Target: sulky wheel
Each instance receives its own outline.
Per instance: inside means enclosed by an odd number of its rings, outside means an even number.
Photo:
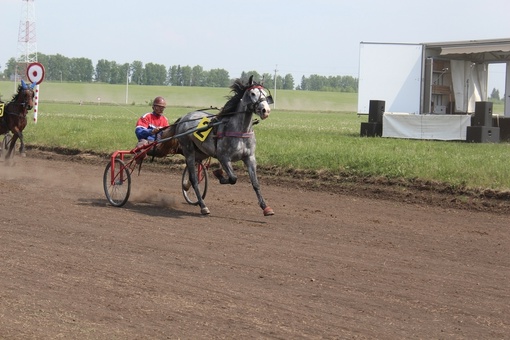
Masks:
[[[131,182],[131,177],[129,169],[125,165],[123,161],[116,158],[113,164],[114,168],[112,173],[112,162],[108,162],[105,169],[103,179],[103,185],[106,197],[110,204],[116,207],[121,207],[127,202],[130,194]]]

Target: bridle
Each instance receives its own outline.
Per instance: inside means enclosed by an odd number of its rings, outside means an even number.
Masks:
[[[246,105],[246,110],[244,111],[235,112],[227,113],[227,115],[240,114],[242,113],[247,114],[252,114],[256,112],[256,109],[261,103],[266,102],[269,104],[272,102],[272,98],[270,94],[266,95],[264,92],[265,88],[260,85],[253,85],[245,90],[245,94],[246,93],[254,89],[258,89],[260,94],[258,99]],[[222,131],[218,131],[216,136],[219,140],[224,137],[247,138],[250,138],[254,136],[254,131],[253,130],[244,132],[232,131],[228,131],[224,132]],[[229,119],[227,118],[227,121],[223,121],[226,125]],[[255,124],[259,122],[255,121]]]
[[[247,104],[247,113],[255,113],[256,111],[256,107],[257,107],[263,102],[267,102],[269,106],[272,102],[272,97],[269,91],[270,90],[265,89],[262,85],[254,85],[250,87],[244,92],[248,92],[254,89],[258,89],[260,94],[258,99],[254,102],[252,102],[249,104]],[[268,91],[269,95],[264,94],[264,90]]]
[[[17,112],[15,111],[10,110],[6,113],[8,114],[18,116],[22,116],[22,117],[26,116],[27,112],[33,108],[33,106],[29,104],[31,100],[29,99],[33,99],[34,95],[34,91],[32,89],[28,88],[24,88],[23,90],[18,93],[18,100],[13,102],[9,102],[14,106],[21,107],[22,109]],[[22,102],[18,101],[20,96],[22,97]]]

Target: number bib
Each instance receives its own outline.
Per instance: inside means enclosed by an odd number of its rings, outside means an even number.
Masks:
[[[208,128],[210,129],[207,129],[199,131],[195,131],[193,134],[199,141],[203,142],[208,136],[212,129],[212,127]],[[208,126],[209,122],[210,122],[210,118],[206,117],[203,117],[198,124],[196,129],[200,130],[200,129],[205,127]]]
[[[4,112],[4,108],[5,104],[4,103],[0,103],[0,118],[3,117]]]

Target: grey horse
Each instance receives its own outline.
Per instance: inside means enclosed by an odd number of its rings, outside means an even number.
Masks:
[[[273,215],[274,211],[266,204],[262,196],[256,170],[257,166],[255,154],[256,144],[255,134],[253,130],[253,114],[257,115],[263,120],[269,117],[271,110],[269,104],[273,101],[268,91],[261,85],[254,82],[251,75],[247,84],[243,84],[241,80],[236,80],[230,88],[232,93],[227,102],[216,116],[204,111],[196,111],[188,113],[175,122],[173,131],[168,133],[176,136],[189,171],[189,179],[198,199],[201,210],[201,214],[206,215],[210,213],[204,202],[198,188],[198,182],[195,162],[211,157],[216,158],[223,168],[213,172],[222,184],[236,184],[237,178],[232,166],[232,162],[242,161],[246,165],[253,188],[257,196],[258,202],[265,216]]]

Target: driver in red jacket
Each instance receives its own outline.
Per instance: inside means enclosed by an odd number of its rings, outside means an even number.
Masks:
[[[161,129],[169,125],[168,119],[163,114],[166,107],[166,102],[164,98],[158,95],[153,101],[152,110],[154,111],[146,113],[139,118],[136,124],[135,133],[138,140],[137,147],[144,145],[155,140],[157,136]]]

